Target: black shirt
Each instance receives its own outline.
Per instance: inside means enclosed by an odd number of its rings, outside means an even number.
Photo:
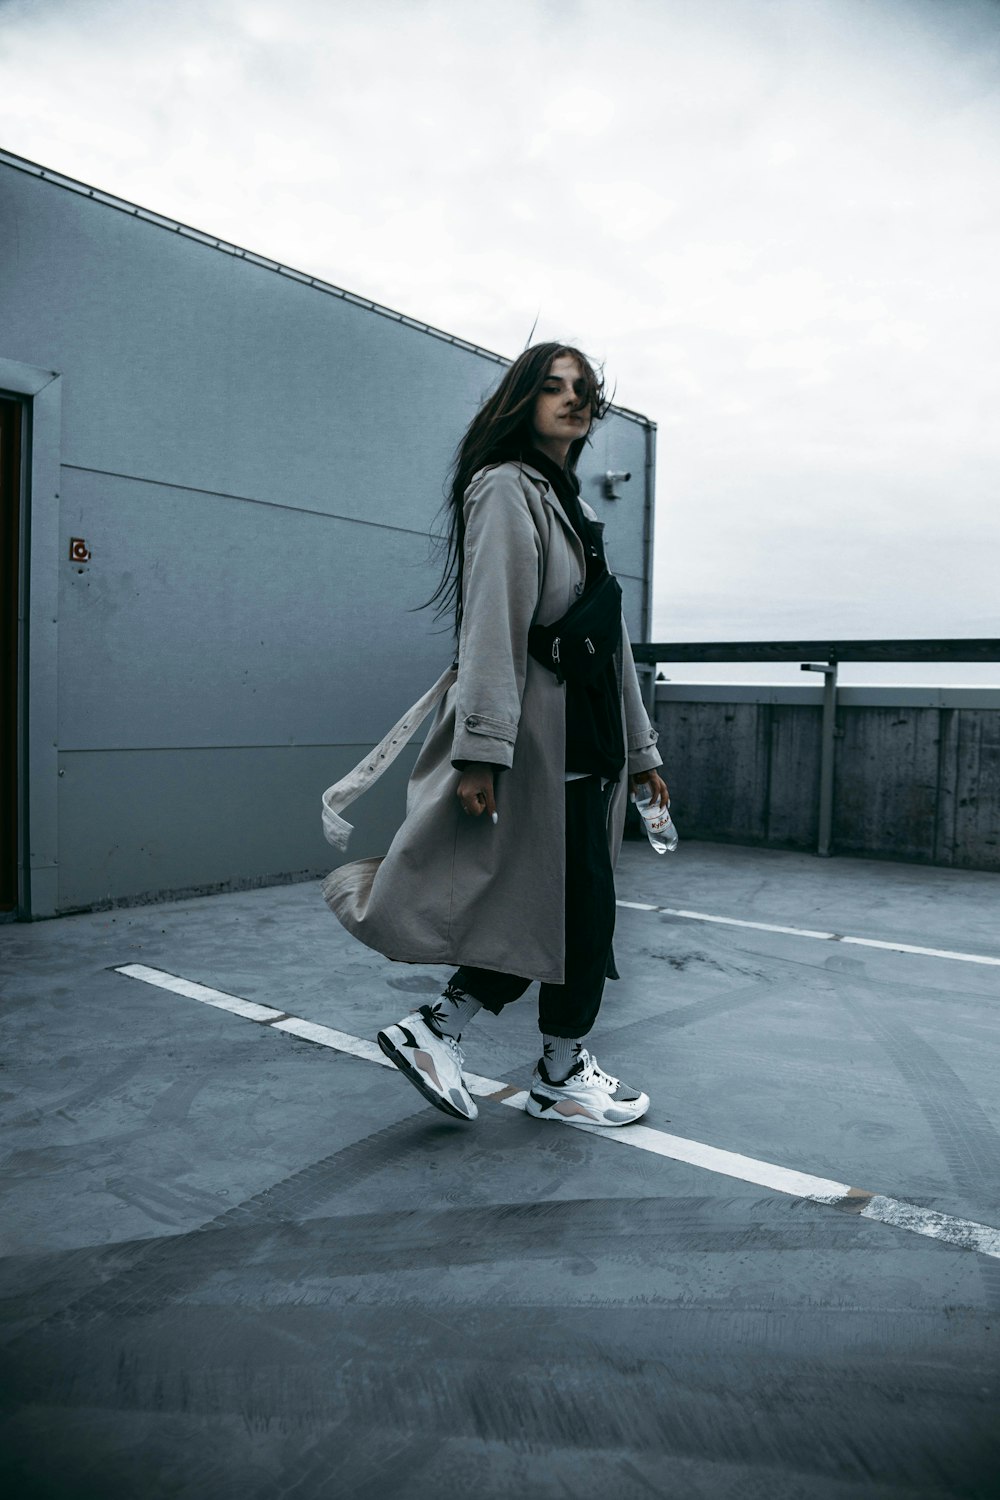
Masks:
[[[618,782],[625,760],[623,745],[619,686],[613,659],[595,684],[566,682],[566,771],[598,774]],[[524,461],[537,469],[549,480],[573,527],[583,544],[586,557],[585,594],[608,571],[600,532],[584,514],[579,498],[579,481],[575,475],[535,448],[524,448],[521,455]]]

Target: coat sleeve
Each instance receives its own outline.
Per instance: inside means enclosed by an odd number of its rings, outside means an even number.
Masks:
[[[471,761],[511,767],[521,711],[527,663],[527,636],[540,596],[543,568],[543,545],[516,474],[501,466],[476,477],[465,494],[464,507],[465,523],[462,627],[459,641],[455,728],[451,759],[458,770]]]
[[[628,757],[627,762],[627,771],[630,776],[662,765],[662,759],[656,748],[658,733],[651,724],[643,702],[627,627],[623,614],[622,623],[623,665],[623,693]]]

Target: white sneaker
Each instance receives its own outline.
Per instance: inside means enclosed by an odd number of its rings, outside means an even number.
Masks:
[[[646,1093],[631,1088],[604,1072],[587,1050],[583,1049],[576,1064],[564,1082],[554,1082],[550,1079],[543,1058],[536,1066],[525,1108],[526,1112],[536,1118],[571,1123],[576,1121],[604,1126],[624,1126],[639,1120],[650,1107],[650,1099]]]
[[[459,1043],[452,1038],[439,1035],[428,1023],[431,1008],[425,1005],[399,1022],[378,1032],[376,1040],[382,1051],[430,1103],[452,1117],[470,1121],[478,1118],[478,1108],[465,1085],[462,1075],[464,1053]]]

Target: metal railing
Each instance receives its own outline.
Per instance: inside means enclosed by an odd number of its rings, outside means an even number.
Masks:
[[[659,663],[752,662],[800,662],[801,670],[821,672],[824,676],[817,855],[829,856],[831,852],[834,783],[838,668],[840,662],[1000,662],[1000,639],[891,640],[678,643],[674,642],[634,643],[632,653],[637,664],[651,667],[648,705],[651,715],[655,709],[655,668]]]

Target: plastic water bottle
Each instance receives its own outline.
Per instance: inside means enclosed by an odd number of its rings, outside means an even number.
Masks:
[[[669,797],[666,809],[659,802],[652,802],[650,793],[639,796],[633,791],[630,795],[641,818],[643,827],[649,842],[656,853],[674,852],[678,848],[679,838],[669,813]]]

